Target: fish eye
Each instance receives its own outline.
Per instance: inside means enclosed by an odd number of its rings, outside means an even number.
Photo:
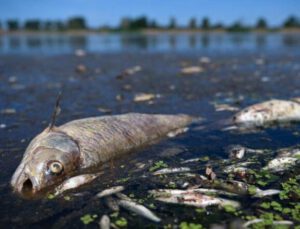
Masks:
[[[48,164],[48,170],[53,174],[58,175],[62,173],[63,169],[63,165],[58,161],[50,161]]]

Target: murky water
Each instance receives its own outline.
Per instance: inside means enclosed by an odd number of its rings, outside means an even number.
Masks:
[[[171,167],[179,167],[183,159],[209,156],[212,163],[227,157],[224,148],[231,144],[241,144],[252,148],[275,149],[292,146],[299,144],[299,125],[292,125],[288,127],[272,128],[256,133],[221,132],[222,125],[234,112],[227,111],[217,112],[213,103],[227,104],[242,108],[250,104],[272,98],[289,98],[299,96],[300,76],[300,62],[299,35],[284,34],[214,35],[174,35],[174,41],[170,42],[173,35],[130,36],[125,39],[118,35],[58,36],[37,35],[0,37],[0,95],[0,110],[12,108],[17,112],[10,114],[0,114],[0,157],[0,192],[0,227],[17,228],[81,228],[85,227],[79,218],[86,214],[97,214],[97,219],[86,227],[97,228],[97,223],[102,214],[112,214],[103,200],[95,201],[91,199],[96,193],[108,187],[121,184],[126,187],[125,193],[149,206],[155,205],[153,211],[163,219],[162,224],[154,224],[140,217],[123,210],[115,217],[111,217],[113,222],[122,217],[127,219],[129,228],[162,227],[168,225],[175,227],[182,222],[199,223],[207,227],[213,224],[228,224],[237,217],[216,208],[209,208],[201,214],[194,208],[159,203],[149,196],[147,191],[152,189],[173,187],[180,188],[184,181],[194,182],[181,175],[158,178],[150,175],[149,169],[156,161],[163,161]],[[22,199],[12,194],[9,183],[12,174],[22,158],[24,150],[32,138],[48,125],[56,96],[59,91],[63,91],[62,112],[59,117],[58,124],[79,118],[102,115],[98,108],[109,108],[112,114],[132,112],[159,113],[185,113],[205,118],[203,123],[193,125],[189,132],[174,138],[162,140],[159,144],[150,146],[115,161],[112,166],[104,166],[107,175],[101,177],[91,184],[67,194],[70,198],[44,199],[31,201]],[[184,76],[179,73],[183,64],[188,65],[200,65],[205,71],[196,75]],[[153,103],[143,102],[137,103],[133,102],[134,95],[141,92],[159,94]],[[125,69],[140,64],[142,71],[120,80],[115,77]],[[203,174],[206,161],[189,165],[194,173]],[[88,51],[86,57],[77,57],[72,54],[77,47]],[[77,64],[84,64],[87,68],[87,72],[79,73],[75,71]],[[242,208],[252,211],[247,198]],[[210,59],[209,63],[198,62],[204,55]],[[143,169],[137,170],[140,163],[145,164]],[[73,196],[80,191],[83,196]],[[115,99],[120,94],[123,100]]]

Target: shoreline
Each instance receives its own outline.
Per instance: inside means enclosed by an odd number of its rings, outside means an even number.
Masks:
[[[200,34],[198,33],[207,34],[214,34],[218,33],[225,34],[225,33],[232,34],[243,33],[241,34],[252,33],[256,34],[277,33],[300,33],[300,28],[298,29],[280,29],[266,30],[256,29],[244,31],[230,31],[223,29],[201,30],[203,29],[148,29],[132,31],[110,31],[88,30],[80,30],[58,31],[27,31],[23,30],[15,31],[0,31],[0,36],[7,35],[30,35],[43,34],[47,35],[56,34],[77,35],[94,34],[142,34],[146,35],[167,34]]]

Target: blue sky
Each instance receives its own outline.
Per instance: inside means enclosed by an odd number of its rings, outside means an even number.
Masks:
[[[239,20],[246,24],[254,24],[258,17],[264,17],[268,21],[270,25],[279,25],[290,15],[300,16],[300,0],[206,0],[0,0],[0,20],[2,21],[13,18],[16,18],[22,21],[35,18],[44,19],[60,19],[64,20],[72,16],[80,15],[85,17],[89,25],[94,27],[105,24],[110,25],[117,25],[122,17],[128,16],[133,17],[144,15],[157,20],[160,24],[167,24],[171,17],[176,17],[178,24],[185,25],[192,16],[200,19],[205,16],[209,17],[213,23],[221,22],[225,24],[230,24],[237,20]]]

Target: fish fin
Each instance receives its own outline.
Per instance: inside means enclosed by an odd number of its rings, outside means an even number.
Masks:
[[[51,121],[49,125],[49,131],[53,130],[53,128],[54,128],[57,116],[59,115],[61,110],[60,106],[59,106],[62,95],[62,94],[60,91],[57,97],[53,113],[52,114]]]

